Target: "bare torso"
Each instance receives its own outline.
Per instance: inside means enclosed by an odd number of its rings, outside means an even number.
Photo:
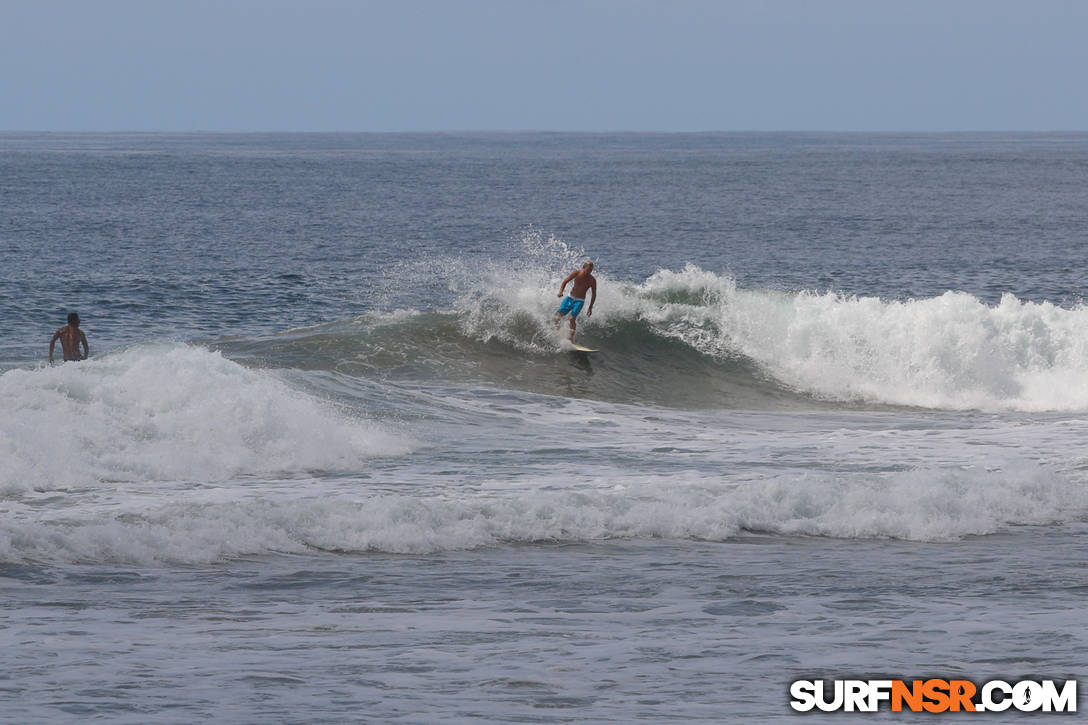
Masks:
[[[588,290],[593,289],[595,292],[596,281],[592,274],[585,270],[579,270],[574,275],[569,295],[574,298],[584,300]]]
[[[88,349],[85,335],[79,328],[71,325],[66,325],[57,330],[53,337],[50,349],[50,359],[52,359],[52,342],[59,340],[61,344],[64,360],[80,360],[83,356],[80,352],[80,344],[84,345],[84,350]]]

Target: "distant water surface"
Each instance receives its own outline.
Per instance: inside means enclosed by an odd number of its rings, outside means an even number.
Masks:
[[[11,722],[539,722],[787,721],[793,679],[962,677],[972,681],[1075,678],[1086,670],[1084,551],[1088,542],[1088,308],[1084,308],[1088,135],[673,134],[84,135],[0,134],[0,652],[0,687]],[[559,281],[588,257],[597,262],[600,298],[577,338],[602,352],[588,358],[563,352],[551,324]],[[71,309],[80,312],[93,356],[85,363],[45,366],[49,338]]]

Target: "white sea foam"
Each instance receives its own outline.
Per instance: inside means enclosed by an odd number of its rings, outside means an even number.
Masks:
[[[1063,308],[1048,302],[1021,301],[1008,293],[993,307],[968,294],[951,292],[935,298],[903,301],[825,293],[794,293],[738,289],[734,280],[690,266],[679,272],[661,271],[641,284],[626,287],[597,317],[598,324],[607,324],[615,316],[648,320],[659,334],[675,338],[710,355],[748,357],[781,383],[798,390],[830,399],[855,400],[953,410],[1088,411],[1088,307]]]
[[[894,538],[921,541],[944,541],[1001,531],[1012,525],[1040,525],[1082,520],[1088,508],[1084,489],[1040,466],[1026,465],[998,471],[973,469],[918,470],[882,475],[809,473],[784,475],[740,484],[658,479],[591,489],[557,490],[534,484],[518,490],[488,491],[434,490],[421,494],[371,493],[361,485],[353,492],[323,490],[320,481],[287,490],[222,489],[164,497],[161,493],[129,497],[119,504],[69,509],[61,520],[28,509],[0,521],[0,561],[36,560],[200,563],[247,555],[312,551],[422,553],[522,543],[575,543],[656,538],[722,541],[749,532],[853,538]]]
[[[367,421],[357,419],[290,388],[269,373],[248,369],[204,349],[178,345],[139,346],[80,363],[32,370],[11,370],[0,375],[0,405],[5,413],[0,422],[0,493],[85,487],[107,481],[184,480],[189,481],[218,480],[238,475],[290,474],[315,470],[358,471],[371,456],[404,452],[408,444]]]

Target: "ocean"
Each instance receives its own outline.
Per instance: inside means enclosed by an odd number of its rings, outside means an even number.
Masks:
[[[795,712],[789,686],[796,680],[961,678],[974,682],[1078,679],[1088,671],[1088,304],[1088,134],[2,134],[0,143],[0,721],[7,723],[423,723],[840,722],[843,718],[930,722],[935,714]],[[576,338],[599,354],[566,353],[552,325],[560,280],[587,259],[595,261],[599,298]],[[76,310],[92,350],[89,361],[47,365],[49,338]],[[1023,718],[1012,710],[983,716],[989,724]]]

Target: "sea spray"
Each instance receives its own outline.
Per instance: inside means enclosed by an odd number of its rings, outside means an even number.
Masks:
[[[6,414],[0,424],[0,452],[6,464],[0,472],[0,492],[65,489],[110,481],[157,480],[217,480],[236,475],[287,474],[318,470],[359,470],[371,456],[405,452],[410,445],[371,423],[350,416],[283,384],[270,373],[249,369],[203,348],[180,345],[141,345],[80,363],[30,370],[11,370],[0,375],[0,397]]]

